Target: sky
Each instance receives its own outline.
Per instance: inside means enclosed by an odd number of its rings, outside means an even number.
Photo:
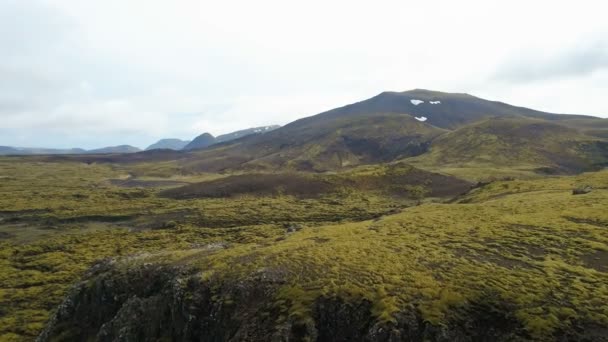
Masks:
[[[551,112],[585,114],[608,117],[608,6],[602,1],[518,1],[423,1],[259,0],[253,1],[151,0],[0,0],[0,145],[27,147],[84,148],[129,144],[143,148],[161,138],[191,139],[205,131],[217,135],[249,127],[285,123],[389,91],[403,91],[416,88],[473,94],[480,97]]]

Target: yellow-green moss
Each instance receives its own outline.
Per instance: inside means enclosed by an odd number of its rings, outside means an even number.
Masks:
[[[129,256],[117,264],[129,267],[137,263],[158,261],[200,267],[202,280],[243,278],[258,272],[279,272],[286,282],[274,299],[287,317],[305,323],[310,319],[312,303],[319,297],[337,297],[353,301],[367,300],[372,304],[372,312],[380,322],[394,322],[400,309],[416,307],[427,321],[440,326],[454,315],[458,308],[492,293],[496,301],[511,304],[517,318],[535,339],[546,339],[554,330],[580,320],[608,326],[608,275],[596,258],[598,251],[608,251],[608,171],[589,173],[576,176],[495,182],[475,190],[453,203],[428,203],[405,209],[405,203],[377,194],[351,192],[342,197],[302,200],[287,196],[194,200],[174,200],[158,197],[156,188],[135,189],[114,187],[107,180],[125,176],[130,171],[125,166],[93,165],[70,163],[44,164],[1,160],[0,165],[0,212],[13,213],[22,221],[0,222],[0,231],[10,234],[0,244],[0,340],[32,340],[71,285],[97,260],[108,257]],[[364,167],[338,177],[362,178],[386,173],[389,168]],[[145,230],[146,225],[162,219],[176,222],[168,229]],[[583,195],[572,195],[573,187],[592,185],[593,191]],[[286,221],[303,224],[303,229],[287,233]],[[110,216],[129,217],[124,221],[111,223],[98,220]],[[62,219],[85,217],[83,221],[66,221]],[[207,223],[223,228],[208,228]]]

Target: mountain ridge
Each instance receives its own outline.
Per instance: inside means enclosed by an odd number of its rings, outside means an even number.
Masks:
[[[18,147],[4,146],[0,146],[0,155],[61,155],[84,154],[93,154],[116,153],[133,153],[142,151],[138,148],[130,145],[119,145],[117,146],[110,146],[94,149],[87,150],[80,148],[63,149],[45,148]]]
[[[146,151],[157,149],[163,149],[180,150],[187,145],[191,141],[187,140],[183,140],[174,138],[164,138],[148,146],[145,150]]]
[[[246,137],[236,143],[221,146],[221,150],[212,146],[196,154],[189,165],[194,170],[248,169],[269,170],[275,168],[290,168],[302,171],[324,171],[376,162],[384,162],[400,158],[414,157],[426,153],[433,139],[442,134],[484,120],[496,118],[510,118],[514,120],[538,119],[579,130],[584,135],[593,128],[608,122],[604,119],[591,116],[548,113],[495,101],[488,101],[468,94],[458,93],[444,93],[418,89],[404,92],[384,92],[371,98],[294,121],[265,135]],[[591,139],[602,140],[600,130]],[[608,135],[608,125],[605,131]]]

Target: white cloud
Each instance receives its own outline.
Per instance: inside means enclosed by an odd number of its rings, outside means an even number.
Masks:
[[[199,0],[103,0],[5,0],[0,3],[0,99],[0,144],[17,145],[12,141],[32,139],[32,144],[62,147],[68,144],[109,145],[127,142],[143,146],[160,137],[190,138],[205,131],[218,134],[251,126],[279,124],[372,96],[382,91],[418,88],[463,92],[545,110],[608,115],[608,102],[603,99],[608,87],[605,69],[605,45],[595,43],[608,34],[604,5],[599,1],[582,0],[575,2],[531,1],[330,1],[315,0],[300,2],[272,0],[223,2]]]
[[[502,67],[495,76],[499,80],[516,83],[524,83],[549,80],[553,81],[565,78],[584,77],[603,70],[608,70],[608,39],[605,37],[598,37],[598,39],[590,39],[579,41],[573,46],[568,46],[550,54],[527,56],[523,58],[520,56],[513,56],[510,61]]]

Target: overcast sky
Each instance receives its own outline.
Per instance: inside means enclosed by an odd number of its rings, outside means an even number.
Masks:
[[[417,88],[468,93],[486,98],[558,113],[578,113],[608,117],[608,6],[602,1],[377,1],[313,1],[91,0],[0,0],[0,145],[90,148],[128,143],[142,148],[163,137],[190,139],[205,131],[215,135],[253,126],[281,124],[376,95],[384,90],[400,91]]]

